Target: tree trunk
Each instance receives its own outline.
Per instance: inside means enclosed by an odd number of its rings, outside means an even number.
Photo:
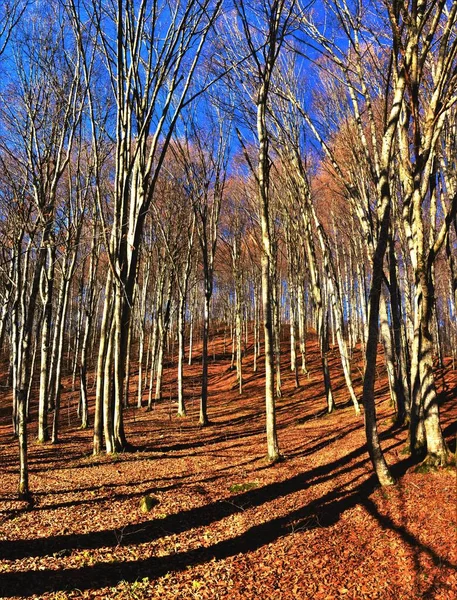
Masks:
[[[203,325],[202,332],[202,383],[200,403],[200,411],[199,422],[201,426],[207,426],[209,422],[207,414],[208,388],[208,346],[209,330],[210,308],[211,292],[205,291],[204,304]],[[205,288],[207,288],[207,284],[205,282]]]
[[[62,284],[61,293],[58,310],[61,316],[57,320],[59,324],[56,352],[52,359],[54,363],[55,372],[54,379],[54,389],[51,391],[53,400],[54,412],[53,417],[52,442],[54,445],[58,440],[58,433],[61,393],[62,386],[61,383],[61,377],[63,354],[63,343],[70,285],[70,281],[64,274]]]
[[[25,256],[23,266],[21,271],[21,259],[19,253],[17,265],[19,287],[18,291],[21,308],[20,312],[21,316],[18,328],[19,332],[18,342],[21,343],[18,347],[19,354],[17,366],[18,370],[15,380],[17,389],[13,390],[17,404],[17,427],[19,446],[19,481],[18,492],[21,499],[30,500],[30,496],[28,472],[27,410],[27,387],[31,376],[30,349],[32,330],[42,270],[46,255],[46,250],[43,246],[39,249],[33,270],[33,277],[27,302],[27,289],[25,277],[28,273],[28,266],[30,247],[29,243]],[[45,230],[44,236],[46,240],[47,234]]]
[[[430,272],[426,273],[424,268],[423,272],[419,271],[420,280],[416,288],[415,300],[415,327],[411,373],[412,379],[411,423],[410,428],[410,448],[413,453],[418,454],[425,445],[427,453],[426,461],[433,465],[445,466],[448,459],[448,451],[441,431],[439,413],[439,408],[433,372],[433,340],[430,327],[433,310],[432,300],[434,296],[434,288]]]
[[[129,400],[130,388],[130,359],[132,339],[132,331],[133,327],[128,327],[127,340],[127,347],[125,357],[125,364],[124,369],[125,377],[123,393],[123,408],[127,408],[130,404]]]
[[[106,453],[111,454],[115,452],[116,448],[114,434],[114,402],[113,375],[112,358],[116,324],[114,317],[109,327],[106,343],[106,353],[103,368],[103,376],[104,380],[102,401],[103,419],[103,430]]]
[[[272,269],[271,278],[272,300],[273,330],[273,340],[275,369],[275,393],[277,398],[280,398],[282,394],[281,387],[281,329],[280,306],[280,294],[277,270],[277,268],[273,260],[270,268]],[[272,250],[274,256],[276,256],[276,243],[274,243]]]
[[[96,234],[94,229],[91,248],[91,253],[89,267],[89,277],[87,283],[88,294],[87,295],[85,309],[84,330],[82,338],[80,353],[80,409],[81,425],[82,429],[87,429],[89,425],[88,396],[87,391],[87,368],[89,340],[92,326],[92,322],[95,312],[95,294],[94,290],[95,280],[95,272],[97,263],[96,246]]]
[[[190,313],[189,337],[188,365],[190,366],[192,365],[193,353],[193,339],[194,329],[195,307],[196,302],[195,295],[195,289],[191,292]]]
[[[48,262],[47,267],[43,269],[44,289],[42,295],[44,307],[43,308],[43,316],[41,336],[41,356],[39,394],[38,419],[38,442],[43,443],[49,440],[48,421],[48,409],[49,403],[48,390],[49,366],[49,348],[52,314],[52,306],[54,279],[55,246],[52,242],[47,249],[47,258]]]
[[[178,370],[177,374],[178,386],[178,417],[182,417],[186,416],[186,409],[184,397],[184,387],[183,383],[185,352],[185,323],[186,295],[181,293],[179,300],[178,313]]]
[[[15,249],[13,245],[10,261],[10,266],[8,276],[10,283],[7,284],[5,293],[2,299],[2,305],[0,319],[0,357],[3,353],[3,350],[5,335],[7,327],[7,323],[9,316],[9,309],[14,298],[14,292],[13,294],[14,287],[12,284],[15,274]]]
[[[280,456],[276,426],[276,415],[274,391],[274,348],[273,315],[272,303],[274,282],[271,281],[272,269],[272,262],[275,258],[272,253],[272,244],[270,226],[269,203],[269,167],[268,144],[266,117],[268,90],[267,82],[263,81],[261,85],[257,107],[257,133],[259,146],[258,155],[258,179],[261,231],[262,247],[261,262],[262,303],[264,328],[265,374],[266,431],[267,435],[267,454],[268,460],[273,462],[278,460]]]
[[[320,310],[318,318],[318,332],[320,349],[322,364],[324,380],[325,393],[327,405],[327,412],[330,413],[334,411],[336,407],[331,385],[331,381],[328,363],[328,353],[329,349],[328,340],[328,311]]]
[[[369,454],[376,474],[381,485],[392,485],[394,481],[391,475],[383,454],[378,437],[374,393],[379,326],[379,307],[383,274],[383,262],[388,240],[388,236],[390,216],[390,190],[387,173],[385,171],[379,185],[381,200],[380,208],[381,224],[377,244],[373,257],[373,270],[371,287],[369,299],[368,324],[368,337],[366,347],[366,366],[364,375],[363,394],[363,401],[365,412],[365,428]]]
[[[381,337],[384,350],[384,355],[387,373],[392,406],[397,410],[400,403],[398,396],[399,383],[397,379],[397,372],[393,347],[392,332],[388,317],[386,295],[383,287],[381,291],[379,312]]]
[[[143,384],[143,371],[144,349],[144,342],[145,334],[144,330],[145,324],[142,318],[139,327],[139,337],[138,360],[138,372],[137,395],[137,408],[142,408]]]
[[[93,454],[96,455],[100,453],[103,447],[104,407],[103,398],[104,400],[104,389],[109,383],[108,379],[105,382],[105,364],[107,360],[108,340],[112,317],[111,281],[112,277],[112,271],[108,270],[105,288],[105,301],[103,307],[102,322],[101,322],[99,347],[96,377],[96,393],[95,408],[94,425]]]
[[[315,248],[309,213],[306,208],[308,189],[300,180],[300,191],[302,195],[300,204],[302,221],[304,226],[304,243],[310,277],[311,292],[314,304],[317,334],[321,357],[324,382],[324,388],[328,413],[333,412],[335,405],[331,384],[331,379],[328,364],[328,314],[327,309],[324,304]]]
[[[238,246],[238,242],[235,238],[232,256],[232,268],[235,285],[235,327],[236,349],[236,367],[238,387],[238,391],[241,396],[243,392],[242,355],[242,328],[241,289],[241,274],[239,270],[239,266],[240,250]]]
[[[389,259],[390,281],[390,289],[392,320],[393,339],[396,357],[395,363],[398,370],[396,380],[398,382],[397,401],[397,424],[402,425],[410,418],[410,395],[408,379],[409,365],[407,355],[407,350],[405,337],[402,333],[401,302],[400,291],[398,285],[398,277],[397,262],[394,241],[390,233],[389,240]]]
[[[356,415],[360,415],[360,407],[353,387],[350,364],[347,346],[344,336],[344,322],[338,281],[332,259],[328,239],[310,200],[309,205],[317,231],[320,244],[324,259],[324,267],[331,299],[332,313],[334,317],[334,330],[336,334],[345,381],[349,392],[350,397],[353,403]]]
[[[307,368],[306,359],[306,320],[304,298],[304,293],[303,284],[299,282],[297,290],[297,298],[298,320],[298,330],[299,340],[301,359],[301,372],[309,377],[309,373]]]
[[[254,319],[253,342],[253,372],[256,373],[257,371],[257,361],[259,353],[259,311],[258,290],[257,277],[254,283],[253,295],[254,305]]]
[[[168,275],[168,281],[166,295],[164,299],[164,306],[159,307],[158,316],[158,354],[156,370],[156,380],[155,401],[157,402],[162,399],[163,366],[165,346],[170,323],[171,305],[171,298],[173,278],[173,274],[171,271]]]

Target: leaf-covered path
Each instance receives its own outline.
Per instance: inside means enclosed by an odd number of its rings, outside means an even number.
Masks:
[[[126,431],[136,451],[116,456],[91,457],[91,432],[78,430],[75,412],[77,392],[65,391],[62,440],[56,447],[36,444],[34,424],[30,424],[30,481],[35,503],[31,510],[14,498],[17,481],[17,448],[11,434],[8,396],[1,399],[0,448],[0,598],[33,598],[290,599],[402,599],[421,598],[454,599],[457,595],[457,484],[455,468],[422,474],[404,453],[406,430],[394,430],[383,378],[378,385],[378,410],[382,443],[398,482],[393,488],[381,489],[376,485],[366,451],[362,419],[356,417],[347,399],[336,353],[331,358],[338,410],[326,416],[319,362],[315,345],[309,351],[310,378],[301,377],[301,387],[295,390],[293,376],[284,366],[284,394],[278,401],[279,440],[284,460],[274,466],[266,463],[261,373],[254,375],[247,356],[245,393],[238,397],[235,378],[220,343],[210,368],[209,428],[198,427],[198,361],[187,372],[188,418],[176,419],[174,370],[166,370],[165,398],[149,413],[131,408],[126,413]],[[441,380],[443,425],[450,448],[455,449],[457,402],[457,374],[449,370]],[[142,513],[139,501],[146,496],[151,496],[151,511]]]

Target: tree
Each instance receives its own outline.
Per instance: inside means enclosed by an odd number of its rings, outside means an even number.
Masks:
[[[236,371],[239,393],[243,394],[243,378],[242,359],[243,355],[242,334],[244,294],[243,267],[245,263],[245,247],[249,229],[246,200],[248,194],[241,177],[234,176],[228,181],[221,233],[221,238],[229,254],[228,261],[231,265],[231,273],[233,281],[234,327],[234,350],[232,362],[232,368],[234,360],[236,367]]]
[[[373,396],[380,310],[382,331],[388,329],[382,286],[385,277],[384,259],[389,243],[392,210],[398,189],[395,176],[397,136],[401,156],[415,148],[419,163],[404,158],[402,171],[411,164],[420,171],[415,199],[416,209],[428,193],[429,175],[433,159],[430,152],[436,141],[433,134],[439,130],[441,110],[448,110],[453,102],[451,93],[455,55],[454,25],[456,4],[443,2],[389,2],[374,12],[370,2],[360,3],[355,7],[328,1],[326,6],[348,41],[348,47],[336,45],[330,37],[322,34],[312,20],[308,20],[305,29],[320,46],[324,57],[336,72],[338,83],[350,109],[351,121],[345,119],[362,151],[358,162],[367,165],[364,178],[372,192],[373,207],[367,211],[361,201],[366,198],[366,191],[355,185],[351,177],[345,177],[345,171],[311,119],[306,118],[309,127],[320,141],[324,152],[345,188],[369,240],[372,275],[370,290],[363,401],[365,405],[366,429],[370,452],[379,480],[387,484],[392,481],[381,452],[377,437]],[[427,123],[435,122],[424,138],[425,145],[421,147],[418,118],[425,105],[420,90],[425,64],[433,54],[435,38],[440,41],[437,47],[438,67],[432,87]],[[426,402],[431,439],[430,452],[442,462],[445,455],[438,431],[439,421],[432,391]],[[430,388],[430,358],[424,358],[420,389]],[[411,181],[410,188],[415,190],[411,174],[405,174],[401,184]],[[383,335],[386,351],[391,354],[389,334]],[[430,342],[430,336],[423,322],[422,331],[415,339],[425,336]],[[386,40],[383,51],[376,51],[380,37]],[[414,134],[406,140],[410,123],[414,123]],[[422,295],[429,284],[429,277],[422,280]],[[406,194],[408,207],[414,194]],[[422,228],[419,224],[416,239],[420,239]],[[397,303],[394,285],[391,297]],[[379,68],[379,64],[387,65],[386,72]],[[415,223],[421,223],[416,210]],[[424,353],[430,357],[429,344]],[[382,103],[383,111],[374,110]],[[395,387],[402,381],[401,377],[395,381]],[[417,376],[412,378],[417,388]],[[432,251],[437,251],[442,241]],[[335,105],[342,106],[339,99]],[[450,60],[441,60],[444,55]]]
[[[140,247],[145,218],[150,206],[170,141],[180,113],[191,98],[191,84],[198,68],[205,44],[221,7],[221,1],[193,0],[176,2],[171,8],[167,2],[141,0],[134,2],[121,0],[116,7],[101,7],[96,1],[91,4],[91,16],[96,24],[116,108],[115,136],[116,140],[115,178],[110,230],[105,240],[110,265],[105,288],[105,299],[98,359],[96,406],[97,414],[102,415],[101,405],[105,404],[105,446],[108,453],[126,447],[122,415],[122,403],[127,365],[120,358],[126,356]],[[94,453],[101,452],[99,422],[94,437]],[[117,43],[111,44],[112,33]]]
[[[8,104],[3,103],[2,120],[7,126],[9,137],[2,140],[3,153],[16,163],[15,170],[19,183],[12,186],[17,189],[16,202],[30,206],[26,210],[27,254],[23,260],[20,246],[17,258],[16,302],[14,312],[16,336],[16,354],[14,384],[14,395],[17,406],[17,428],[20,452],[20,471],[19,494],[24,497],[29,497],[27,461],[27,391],[32,374],[30,361],[31,341],[41,280],[47,259],[52,258],[53,233],[60,183],[69,163],[75,137],[84,105],[84,97],[79,48],[73,44],[66,13],[58,3],[52,3],[44,13],[30,15],[33,24],[29,27],[25,22],[13,32],[14,77],[8,92]],[[29,262],[32,248],[36,258]],[[21,245],[24,238],[23,233],[19,238]]]
[[[279,55],[294,22],[295,1],[275,0],[265,2],[260,6],[253,7],[243,0],[234,0],[240,30],[231,32],[232,40],[242,44],[242,48],[249,59],[242,62],[236,59],[238,53],[233,50],[233,61],[236,65],[242,92],[255,107],[255,121],[250,122],[251,127],[255,124],[257,148],[257,164],[255,168],[246,152],[246,157],[256,179],[262,244],[261,256],[262,276],[262,300],[264,327],[265,361],[265,389],[267,444],[268,459],[274,462],[280,457],[276,428],[276,418],[274,392],[274,340],[272,302],[273,294],[275,259],[273,251],[272,224],[270,220],[270,168],[268,114],[269,97],[273,78]],[[247,108],[245,118],[251,110]]]
[[[449,2],[412,2],[410,18],[405,19],[405,29],[412,42],[411,61],[406,64],[406,89],[402,105],[402,116],[398,133],[399,159],[399,173],[401,180],[402,215],[414,276],[414,331],[411,372],[411,415],[410,442],[412,451],[416,452],[421,445],[426,444],[427,461],[433,464],[444,465],[447,461],[447,450],[440,427],[439,409],[433,373],[433,348],[432,325],[435,306],[435,289],[433,269],[437,256],[445,241],[451,224],[457,213],[457,193],[451,191],[447,198],[441,197],[442,219],[439,218],[438,203],[440,194],[437,150],[440,136],[449,114],[457,101],[457,3]],[[405,34],[395,30],[395,43],[403,48]]]
[[[196,229],[201,253],[203,269],[204,293],[202,344],[202,383],[199,420],[201,427],[209,424],[207,413],[208,383],[208,347],[211,297],[213,292],[214,270],[215,259],[218,237],[218,226],[221,207],[225,186],[227,166],[229,155],[230,125],[229,121],[224,122],[219,114],[215,113],[213,127],[204,132],[198,127],[196,121],[189,118],[185,146],[181,143],[179,150],[185,174],[185,187],[194,212]]]
[[[372,277],[369,296],[368,335],[366,350],[366,365],[364,377],[363,402],[365,409],[365,426],[370,456],[380,483],[386,485],[394,483],[382,453],[377,431],[374,395],[375,368],[379,328],[379,309],[383,276],[384,257],[387,247],[392,203],[391,174],[393,163],[393,151],[396,133],[401,114],[401,107],[406,85],[406,71],[411,61],[415,40],[407,34],[401,47],[397,44],[396,35],[402,28],[402,20],[407,8],[406,3],[398,2],[388,11],[391,41],[389,62],[392,66],[384,82],[385,112],[380,132],[374,117],[372,98],[367,83],[362,42],[366,36],[369,44],[371,36],[371,28],[368,21],[366,30],[362,27],[367,13],[367,5],[360,2],[352,12],[345,1],[341,11],[339,4],[329,1],[326,5],[330,13],[335,14],[348,41],[348,49],[335,45],[331,39],[323,35],[313,21],[308,19],[305,24],[305,31],[319,44],[323,54],[336,69],[340,80],[344,82],[349,105],[353,112],[356,128],[366,160],[373,178],[376,192],[374,214],[377,226],[372,235],[372,250],[371,255]],[[341,180],[345,181],[341,167],[311,120],[307,118],[308,125],[319,140],[335,171],[341,175]],[[364,101],[369,119],[368,131],[372,141],[370,147],[361,117],[361,105]],[[358,194],[349,181],[346,185],[349,196],[357,202]],[[389,30],[381,29],[378,34],[389,37]],[[379,17],[378,23],[382,28],[383,19]]]
[[[13,30],[19,23],[23,15],[27,8],[28,0],[4,0],[0,7],[0,57],[4,54],[12,35]]]

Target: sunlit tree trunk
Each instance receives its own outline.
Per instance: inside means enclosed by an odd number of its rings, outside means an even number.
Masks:
[[[146,312],[147,296],[149,292],[150,266],[151,268],[149,256],[144,262],[141,298],[138,317],[139,323],[139,338],[138,361],[137,405],[137,409],[142,407],[142,399],[144,387],[143,376],[143,365],[145,342],[145,326]],[[146,365],[146,374],[147,372],[147,363]]]
[[[200,403],[200,407],[199,422],[202,427],[209,424],[207,412],[208,392],[208,351],[209,329],[211,292],[208,291],[205,286],[202,334],[202,383]]]
[[[96,283],[95,278],[98,262],[97,225],[96,213],[94,209],[93,215],[92,232],[88,273],[88,278],[86,284],[86,291],[83,309],[84,319],[84,327],[80,351],[80,397],[79,401],[81,422],[81,427],[85,430],[89,425],[88,396],[87,381],[89,339],[92,331],[95,330],[93,321],[96,315],[96,296],[94,287]]]
[[[282,394],[281,387],[281,321],[280,308],[281,292],[280,275],[277,266],[277,244],[275,239],[272,244],[272,259],[270,262],[271,276],[270,274],[272,295],[271,301],[272,305],[273,333],[274,365],[275,365],[275,373],[274,377],[275,385],[275,394],[277,398],[280,398]]]
[[[63,358],[64,335],[66,323],[71,279],[74,272],[76,260],[76,253],[73,249],[72,255],[67,254],[72,250],[67,249],[67,253],[62,270],[62,279],[58,302],[51,359],[50,374],[48,393],[50,397],[50,404],[54,409],[52,435],[52,443],[58,442],[58,434],[59,418],[61,395],[61,378]]]
[[[55,243],[51,240],[47,248],[47,265],[43,268],[42,287],[43,313],[41,336],[41,356],[38,413],[38,442],[43,443],[49,440],[48,421],[48,413],[49,401],[48,390],[49,368],[49,347],[51,327],[53,290],[54,283]]]
[[[178,370],[177,374],[178,384],[178,416],[182,417],[186,416],[186,409],[184,397],[184,380],[185,344],[186,310],[189,284],[192,267],[192,255],[194,244],[195,216],[192,223],[188,244],[186,258],[181,273],[179,285],[178,314]]]
[[[11,308],[14,296],[14,287],[12,282],[14,281],[14,269],[15,265],[14,248],[12,248],[9,264],[8,277],[9,281],[5,288],[1,301],[0,322],[0,355],[3,353],[5,336],[7,329],[7,324],[9,320]]]
[[[96,374],[96,390],[93,447],[93,454],[96,455],[102,451],[103,447],[104,405],[104,388],[108,385],[109,381],[105,381],[105,365],[106,361],[108,336],[111,328],[112,310],[111,285],[111,271],[109,271],[108,276],[106,280],[104,293],[105,299],[103,306],[103,311],[100,332],[100,338]]]
[[[410,394],[408,376],[410,370],[410,366],[408,358],[408,349],[406,340],[404,339],[402,322],[400,290],[398,284],[398,276],[397,261],[392,234],[390,232],[389,241],[389,261],[390,283],[390,289],[392,320],[393,339],[396,357],[395,363],[398,367],[397,381],[403,382],[398,387],[397,396],[396,419],[398,424],[403,424],[406,420],[410,418]]]
[[[273,294],[271,276],[272,272],[271,263],[274,258],[272,252],[271,230],[269,210],[269,172],[268,139],[266,120],[266,112],[271,71],[268,71],[264,74],[265,78],[261,83],[258,95],[257,108],[258,163],[259,210],[260,214],[262,248],[261,253],[261,286],[263,317],[265,368],[265,391],[267,446],[268,457],[269,461],[276,461],[280,457],[276,426],[276,415],[274,391],[274,345],[272,300]],[[275,44],[275,39],[269,41]],[[271,70],[274,64],[269,64]]]
[[[315,313],[317,334],[321,357],[325,394],[328,413],[332,412],[335,408],[335,403],[332,390],[330,374],[328,364],[328,310],[324,303],[321,284],[310,219],[305,207],[301,203],[301,214],[305,238],[304,243],[308,264],[310,279],[310,290],[313,300]],[[307,194],[307,190],[302,190],[303,194]]]
[[[168,273],[166,293],[165,291],[164,298],[163,306],[160,307],[158,315],[158,354],[156,372],[156,380],[155,401],[157,402],[162,399],[162,390],[163,372],[164,354],[166,341],[170,323],[171,303],[171,299],[173,279],[173,272]]]

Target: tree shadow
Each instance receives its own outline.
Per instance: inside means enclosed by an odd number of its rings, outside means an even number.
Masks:
[[[450,451],[457,454],[457,447],[456,449],[457,439],[457,421],[454,421],[443,429],[443,436],[448,439],[447,443]]]
[[[177,554],[123,563],[99,563],[94,565],[67,569],[5,573],[0,576],[0,595],[6,597],[17,595],[29,595],[76,588],[83,590],[115,585],[121,581],[134,581],[141,577],[157,578],[170,571],[179,571],[191,565],[204,563],[213,559],[220,560],[236,554],[255,550],[291,533],[291,522],[295,530],[330,526],[338,521],[342,513],[358,504],[363,504],[377,518],[382,519],[369,496],[377,486],[376,478],[372,476],[349,491],[343,487],[338,487],[319,498],[286,515],[252,527],[240,535],[205,548],[198,548]],[[22,540],[0,541],[0,556],[10,560],[32,556],[37,557],[54,556],[57,561],[60,553],[72,553],[76,549],[95,549],[151,542],[165,535],[181,533],[191,529],[210,525],[249,507],[257,507],[310,486],[325,482],[364,464],[365,447],[361,447],[335,461],[309,470],[283,481],[273,483],[215,502],[168,516],[163,519],[156,519],[123,528],[122,535],[114,530]],[[434,561],[446,562],[431,549],[424,547],[406,530],[384,518],[382,525],[396,530],[408,544],[417,546],[430,555]],[[410,458],[394,466],[393,471],[396,478],[402,475],[414,464]],[[360,461],[354,466],[355,459]]]
[[[457,571],[457,565],[448,561],[438,554],[431,548],[420,542],[414,535],[410,533],[406,527],[406,520],[403,518],[403,524],[398,525],[388,516],[380,513],[376,505],[370,497],[364,496],[360,502],[371,516],[378,521],[384,530],[390,530],[398,534],[401,538],[410,548],[414,567],[414,597],[426,599],[431,599],[436,597],[436,592],[440,589],[449,587],[445,583],[439,580],[439,574],[435,575],[433,579],[429,584],[426,590],[420,589],[424,586],[421,577],[423,570],[420,560],[420,555],[425,554],[432,561],[435,566],[444,567]],[[401,501],[404,502],[401,486],[399,491]]]
[[[315,484],[317,478],[329,478],[345,466],[352,469],[354,460],[359,458],[364,451],[362,447],[333,462],[306,471],[284,481],[273,483],[232,496],[225,501],[220,501],[170,515],[163,519],[156,519],[123,528],[130,545],[151,541],[162,536],[164,531],[178,533],[197,527],[207,526],[239,511],[246,507],[260,506],[277,498],[296,492],[309,486],[311,481]],[[39,538],[23,540],[0,541],[0,558],[17,559],[29,556],[42,556],[51,555],[70,548],[96,549],[117,543],[116,533],[113,529],[85,534],[62,535],[49,538]]]
[[[282,537],[292,533],[292,523],[294,531],[328,527],[336,523],[344,512],[360,504],[385,528],[395,531],[409,546],[427,554],[433,562],[453,569],[457,568],[437,554],[434,550],[424,545],[405,528],[394,523],[390,518],[380,514],[370,496],[377,487],[376,476],[372,476],[349,491],[342,486],[332,490],[319,498],[285,515],[251,527],[239,535],[204,548],[198,548],[176,554],[128,562],[98,563],[92,566],[65,569],[6,573],[0,576],[0,593],[3,597],[37,595],[53,591],[76,589],[84,590],[116,585],[121,581],[133,582],[142,578],[156,579],[170,572],[177,572],[194,565],[227,558],[242,553],[252,552]],[[336,475],[334,470],[346,463],[346,469],[354,469],[353,465],[348,464],[362,452],[358,449],[338,461],[311,470],[280,483],[275,483],[234,496],[233,502],[221,501],[170,516],[160,521],[156,520],[125,528],[122,533],[129,545],[150,542],[162,535],[182,532],[195,527],[207,525],[220,520],[248,506],[257,506],[292,493],[307,486],[313,478],[327,479]],[[37,556],[71,554],[72,549],[83,547],[89,549],[117,545],[124,542],[112,530],[84,535],[58,536],[43,540],[38,539],[0,543],[1,554],[11,559],[32,555]],[[411,465],[411,460],[404,460],[394,468],[396,476],[403,474]]]

